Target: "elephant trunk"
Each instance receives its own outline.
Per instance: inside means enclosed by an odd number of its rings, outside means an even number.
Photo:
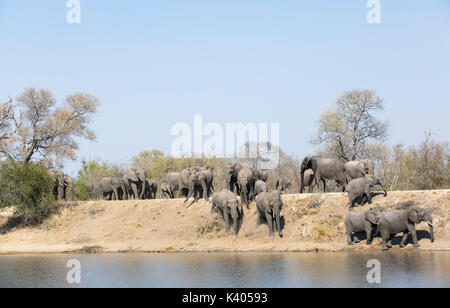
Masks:
[[[300,193],[303,193],[304,183],[304,174],[305,170],[302,170],[301,173],[301,182],[300,189]]]
[[[231,214],[233,221],[233,227],[235,234],[236,238],[238,235],[238,220],[239,216],[238,211],[236,207],[233,207],[231,210]]]
[[[207,189],[206,180],[203,180],[201,183],[201,184],[203,191],[203,196],[205,200],[208,200],[208,193]]]
[[[144,195],[146,186],[146,180],[145,176],[143,176],[142,181],[141,191],[139,197],[139,199],[142,199],[140,200],[144,199]]]
[[[277,209],[274,213],[276,225],[278,233],[280,237],[283,237],[281,227],[280,215],[280,211],[278,210]]]

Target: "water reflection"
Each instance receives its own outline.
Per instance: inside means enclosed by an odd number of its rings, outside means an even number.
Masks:
[[[22,256],[0,256],[0,287],[374,287],[450,287],[450,252],[421,252],[417,251],[381,252],[357,253],[209,253],[157,254],[111,254],[89,255],[44,255]],[[81,261],[81,285],[69,285],[66,281],[66,262],[73,257]],[[382,283],[378,285],[371,285],[366,282],[367,264],[368,259],[379,259],[382,267],[381,274]]]

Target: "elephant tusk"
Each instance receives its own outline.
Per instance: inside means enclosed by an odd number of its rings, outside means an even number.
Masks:
[[[429,225],[433,227],[433,224],[431,222],[427,221],[426,221]]]

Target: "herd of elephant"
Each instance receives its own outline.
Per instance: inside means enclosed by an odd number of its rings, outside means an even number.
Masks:
[[[166,175],[159,186],[162,198],[177,198],[184,197],[186,202],[193,196],[193,200],[188,207],[203,197],[208,202],[211,196],[211,213],[217,212],[225,222],[227,233],[233,225],[234,235],[237,236],[244,217],[244,204],[248,210],[250,202],[255,201],[258,215],[257,224],[267,223],[269,230],[269,236],[273,236],[275,230],[282,237],[282,222],[281,211],[283,204],[281,196],[291,185],[291,180],[282,177],[276,181],[276,189],[270,192],[267,185],[268,173],[252,168],[244,163],[233,162],[229,164],[226,179],[226,188],[218,192],[214,192],[213,182],[215,169],[211,166],[202,167],[198,166],[189,167],[179,172],[171,172]],[[320,190],[327,191],[327,183],[334,182],[339,191],[347,192],[349,200],[349,213],[345,219],[346,231],[349,245],[358,240],[352,233],[365,231],[367,236],[367,243],[370,245],[374,229],[381,232],[383,250],[390,247],[393,235],[400,232],[404,233],[400,247],[404,246],[408,234],[412,235],[414,246],[418,247],[415,224],[425,220],[430,226],[431,241],[434,241],[432,221],[431,216],[423,209],[413,204],[404,210],[382,212],[380,209],[370,209],[365,212],[358,212],[352,211],[357,204],[372,203],[372,190],[375,185],[380,185],[387,197],[387,192],[379,177],[374,175],[374,164],[370,161],[352,161],[344,163],[338,159],[313,156],[304,158],[300,170],[300,194],[308,186],[311,193],[316,185]],[[124,174],[120,174],[111,178],[103,178],[99,184],[100,192],[105,199],[112,200],[135,199],[155,199],[158,185],[155,181],[146,178],[144,169],[131,169]],[[241,197],[239,202],[237,196]]]
[[[53,168],[48,171],[53,184],[52,191],[53,194],[57,200],[62,201],[60,200],[73,201],[74,199],[74,187],[73,180],[71,177],[64,174],[63,170],[59,169],[53,169]]]

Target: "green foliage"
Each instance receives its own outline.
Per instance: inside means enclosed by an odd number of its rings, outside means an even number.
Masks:
[[[27,164],[19,163],[14,163],[10,161],[2,162],[0,169],[0,207],[15,206],[25,225],[29,225],[41,223],[55,210],[54,206],[55,200],[52,192],[53,188],[53,184],[46,168],[38,164],[31,162]]]
[[[102,178],[107,177],[113,177],[120,173],[123,173],[123,169],[117,166],[106,163],[108,162],[96,161],[97,160],[86,161],[82,160],[82,166],[78,173],[77,177],[74,184],[74,194],[78,200],[86,200],[93,199],[98,197],[98,184]]]
[[[231,160],[212,157],[208,157],[204,156],[199,158],[176,158],[169,155],[165,155],[162,151],[156,150],[152,150],[148,151],[142,151],[136,156],[132,158],[131,167],[134,168],[145,168],[147,178],[153,179],[160,183],[168,172],[179,172],[186,168],[196,165],[201,166],[205,166],[209,165],[214,167],[214,186],[216,190],[225,187],[225,183],[226,169],[230,161]]]

